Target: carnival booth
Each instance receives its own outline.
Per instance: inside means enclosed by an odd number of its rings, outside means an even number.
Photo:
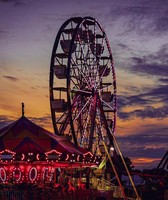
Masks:
[[[71,169],[74,168],[90,167],[93,165],[99,164],[99,157],[94,157],[92,153],[89,152],[82,148],[78,147],[64,137],[58,136],[46,130],[35,124],[28,119],[24,116],[13,123],[5,127],[0,130],[0,183],[41,183],[48,182],[50,183],[58,181],[59,178],[61,182],[61,177],[62,173]]]

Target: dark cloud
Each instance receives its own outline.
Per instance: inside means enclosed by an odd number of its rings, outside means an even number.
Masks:
[[[151,106],[147,106],[149,107],[146,107],[142,110],[136,110],[130,114],[136,117],[142,118],[142,119],[146,118],[150,118],[153,119],[151,118],[162,119],[168,117],[168,106],[166,106],[155,108]]]
[[[115,20],[119,19],[120,17],[124,17],[124,19],[130,18],[129,19],[129,21],[131,17],[132,19],[134,15],[134,19],[131,20],[140,19],[142,20],[144,17],[145,16],[150,14],[148,13],[151,13],[153,9],[148,6],[143,6],[139,5],[136,3],[133,5],[128,5],[130,4],[123,6],[124,5],[119,6],[119,5],[114,7],[114,5],[111,9],[111,14]]]
[[[159,103],[159,101],[161,102],[165,102],[167,104],[168,101],[164,101],[167,99],[168,99],[168,86],[166,85],[159,85],[155,87],[156,88],[151,89],[147,92],[141,95],[143,96],[147,96],[154,101],[156,99]]]
[[[167,148],[168,143],[167,136],[168,126],[166,127],[165,125],[164,127],[158,123],[149,125],[146,127],[146,125],[142,126],[143,129],[141,129],[135,130],[133,134],[123,137],[118,137],[118,139],[121,143],[126,144],[133,144],[129,146],[132,147],[136,148],[137,146],[138,148],[141,147],[142,149],[151,148],[163,148],[163,149]],[[145,126],[146,128],[144,129]]]
[[[133,57],[132,58],[133,63],[134,63],[130,69],[132,72],[142,74],[149,75],[154,76],[152,75],[159,76],[168,76],[168,63],[167,65],[154,62],[153,63],[147,63],[149,62],[145,59],[147,58]],[[151,62],[154,60],[152,58]],[[158,57],[159,59],[159,56]]]
[[[167,85],[158,85],[157,87],[153,88],[149,88],[144,91],[144,93],[136,94],[138,95],[131,95],[127,94],[121,95],[118,96],[117,106],[118,110],[118,115],[120,119],[124,120],[128,120],[134,117],[143,118],[141,119],[148,118],[154,118],[159,119],[157,118],[163,119],[164,117],[168,117],[168,108],[167,104],[168,100],[168,92]],[[133,106],[132,107],[140,106],[142,108],[140,109],[135,109],[134,111],[127,113],[128,112],[124,112],[124,108],[129,106],[129,107]],[[159,107],[153,106],[151,105],[155,103],[160,103],[160,101],[163,105]],[[162,80],[167,81],[167,79],[160,80],[164,81]],[[130,92],[129,88],[128,89]]]
[[[2,76],[5,78],[11,81],[18,81],[19,79],[15,77],[11,76]]]
[[[140,157],[153,158],[162,158],[164,154],[165,151],[166,153],[166,148],[147,148],[142,146],[140,147],[132,147],[124,153],[129,154],[130,157],[138,157],[142,158]]]
[[[124,50],[129,50],[129,46],[125,44],[121,43],[116,44]]]
[[[0,0],[0,2],[7,3],[15,3],[12,5],[16,6],[25,5],[27,4],[27,1],[25,0]]]
[[[3,115],[0,115],[0,129],[8,125],[13,122],[13,118],[9,116],[8,117]]]
[[[127,68],[130,72],[135,74],[136,75],[146,76],[147,77],[153,79],[154,83],[153,88],[150,88],[144,87],[144,92],[140,92],[138,91],[138,87],[132,86],[127,87],[127,90],[135,92],[136,95],[132,96],[130,96],[129,92],[127,95],[123,94],[119,96],[119,106],[120,112],[124,106],[133,105],[140,105],[144,107],[142,110],[138,110],[133,113],[126,114],[120,113],[120,116],[124,119],[128,119],[133,115],[141,117],[141,118],[153,116],[155,118],[159,118],[163,116],[167,116],[167,107],[164,106],[159,108],[152,108],[147,106],[151,105],[151,107],[153,103],[161,103],[166,105],[168,101],[168,89],[167,85],[168,81],[167,76],[168,78],[168,44],[164,44],[166,45],[161,46],[160,50],[153,54],[151,54],[141,57],[133,57],[131,58],[132,62],[132,66],[129,68]],[[127,118],[123,118],[127,116],[129,117]]]
[[[12,2],[17,3],[22,3],[24,1],[22,0],[0,0],[0,2],[8,3]]]
[[[119,105],[124,106],[140,105],[143,105],[152,103],[153,101],[149,99],[146,99],[146,96],[148,95],[142,94],[144,95],[140,94],[138,95],[132,95],[124,96],[126,95],[122,96],[118,96],[118,101]],[[121,101],[121,105],[120,103]]]
[[[128,59],[123,61],[122,62],[117,68],[126,70],[129,73],[131,73],[135,75],[141,76],[142,78],[146,76],[147,77],[153,79],[158,79],[164,78],[164,79],[168,77],[168,43],[164,43],[166,44],[160,46],[158,51],[151,53],[147,53],[146,51],[146,55],[142,54],[139,51],[139,56],[137,56],[137,52],[135,57],[135,50],[131,49],[128,45],[118,42],[117,46],[119,53],[118,51],[117,59],[120,60],[122,59],[122,55],[124,51],[126,51],[128,55]]]
[[[138,93],[134,95],[130,95],[130,93],[129,93],[118,95],[117,100],[118,108],[121,109],[126,106],[136,106],[142,105],[140,106],[152,105],[150,104],[155,103],[159,100],[163,99],[167,96],[166,91],[166,86],[161,86],[155,89],[148,88],[144,88],[144,93],[142,93],[142,92],[138,94]],[[133,87],[127,87],[128,91],[133,91],[132,88]],[[158,94],[157,92],[158,90]],[[137,89],[138,91],[138,88]]]
[[[34,123],[44,128],[48,125],[51,125],[51,115],[47,114],[43,116],[38,118],[34,117],[29,117],[28,119],[32,121]]]
[[[153,125],[148,131],[146,130],[145,129],[145,133],[139,131],[139,133],[136,133],[133,135],[128,136],[124,137],[117,137],[117,139],[124,155],[130,157],[144,157],[149,158],[147,157],[154,158],[161,158],[167,150],[167,146],[168,144],[166,131],[168,130],[168,127],[163,129],[163,130],[158,126],[157,125]]]
[[[163,119],[167,117],[168,117],[168,106],[166,105],[167,106],[163,106],[161,107],[155,108],[151,106],[147,106],[141,109],[135,109],[134,111],[130,112],[125,112],[121,110],[118,111],[118,117],[123,120],[131,120],[129,119],[137,117],[143,119],[148,118],[153,119],[151,118],[159,119]]]
[[[125,120],[130,120],[132,117],[132,113],[128,112],[126,112],[118,111],[117,115],[120,119]]]
[[[42,127],[45,127],[47,125],[51,125],[51,116],[48,114],[47,114],[44,116],[39,118],[33,117],[28,117],[28,119],[32,121],[34,123]],[[17,119],[10,116],[8,116],[0,115],[0,129],[8,125],[17,120]]]
[[[128,94],[129,95],[119,95],[118,98],[117,103],[118,113],[118,117],[123,120],[128,120],[132,118],[133,117],[135,117],[135,111],[133,112],[125,112],[123,111],[125,107],[136,106],[142,105],[141,106],[141,107],[145,107],[144,106],[152,103],[153,101],[149,99],[145,99],[147,98],[143,95],[141,95],[141,94],[132,96]]]
[[[161,63],[166,65],[168,62],[168,55],[167,57],[168,53],[168,42],[166,41],[165,40],[165,44],[161,46],[158,52],[155,53],[157,54],[152,55],[148,55],[148,56],[152,61],[152,59],[157,60],[159,60]]]
[[[6,3],[11,2],[15,2],[17,0],[0,0],[0,2],[5,2]]]
[[[112,22],[111,25],[112,27],[114,23],[122,24],[119,35],[123,36],[128,36],[128,34],[136,33],[138,35],[142,38],[148,39],[149,36],[159,36],[166,33],[168,30],[168,18],[167,1],[166,3],[162,1],[158,3],[158,2],[154,1],[150,2],[146,1],[136,1],[133,3],[129,4],[112,6],[110,14]]]
[[[160,33],[161,31],[163,33],[168,31],[168,17],[166,16],[167,17],[162,17],[156,20],[155,25],[153,30],[155,33],[158,32]]]
[[[125,6],[127,7],[121,6],[117,6],[119,7],[112,8],[111,15],[113,21],[120,22],[122,25],[119,35],[123,35],[128,36],[129,33],[135,32],[139,35],[143,35],[148,31],[147,26],[149,23],[146,19],[152,11],[150,7],[138,6]]]
[[[168,78],[162,78],[158,79],[159,82],[163,83],[168,84]]]

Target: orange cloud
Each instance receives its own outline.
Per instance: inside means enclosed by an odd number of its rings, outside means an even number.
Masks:
[[[144,165],[146,168],[151,168],[151,166],[155,166],[156,167],[160,160],[160,158],[148,158],[142,157],[140,158],[131,158],[131,160],[133,164],[136,168],[140,168],[143,167],[144,169]]]

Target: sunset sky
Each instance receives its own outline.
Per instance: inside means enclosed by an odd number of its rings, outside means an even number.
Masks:
[[[0,0],[0,128],[1,128],[17,119],[21,116],[21,103],[25,102],[25,114],[29,119],[52,132],[51,120],[49,102],[49,70],[51,54],[55,38],[60,27],[68,18],[79,16],[90,16],[96,18],[105,30],[111,46],[115,66],[117,81],[117,105],[118,111],[116,137],[124,156],[129,156],[137,169],[156,167],[159,161],[168,149],[168,77],[168,0],[162,0],[78,0]]]

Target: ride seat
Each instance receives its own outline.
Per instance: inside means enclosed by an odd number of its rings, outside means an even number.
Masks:
[[[57,112],[62,112],[66,111],[67,107],[67,101],[66,103],[64,99],[54,99],[51,103],[53,109]]]

